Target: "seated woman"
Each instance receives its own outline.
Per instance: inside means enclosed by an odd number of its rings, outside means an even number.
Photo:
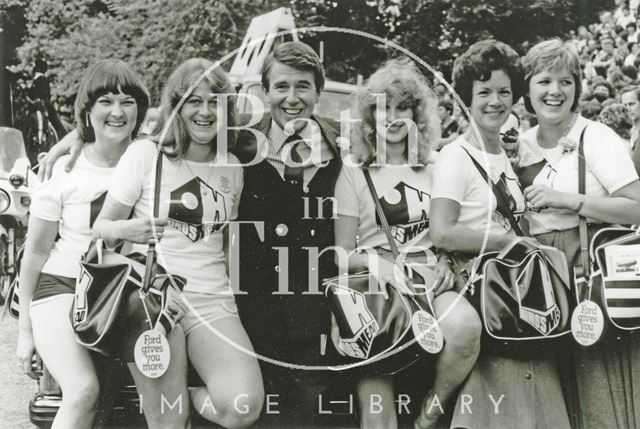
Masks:
[[[524,213],[525,201],[516,176],[501,144],[500,129],[510,114],[513,102],[521,96],[523,74],[517,53],[505,44],[494,40],[485,40],[472,45],[466,52],[455,60],[453,70],[453,86],[470,112],[471,128],[441,151],[434,171],[431,218],[431,236],[436,247],[472,257],[486,251],[501,251],[515,238],[514,227],[509,220],[511,214],[517,219]],[[552,358],[515,358],[483,350],[461,391],[451,427],[459,428],[517,427],[526,428],[544,427],[562,428],[570,426],[556,367]],[[497,188],[508,197],[508,203],[499,204],[491,188],[472,160],[477,161]]]
[[[147,92],[141,80],[125,63],[115,60],[99,61],[87,70],[80,84],[75,103],[75,115],[79,134],[83,147],[74,170],[68,173],[62,170],[67,157],[60,158],[54,167],[52,177],[34,189],[28,235],[20,276],[20,315],[17,353],[20,369],[33,377],[31,363],[36,347],[46,366],[60,386],[63,394],[61,405],[53,423],[53,428],[90,428],[93,424],[99,387],[90,351],[80,346],[76,341],[68,318],[74,297],[75,279],[79,273],[79,261],[92,240],[91,230],[118,162],[138,130],[149,103]],[[148,379],[139,373],[135,364],[130,365],[139,392],[145,399],[143,408],[150,427],[186,427],[189,418],[188,413],[180,413],[177,408],[160,411],[161,394],[171,403],[187,394],[185,375],[186,361],[183,332],[178,326],[168,337],[172,353],[171,363],[166,373],[158,379]],[[146,221],[137,221],[123,227],[123,234],[145,243],[151,236],[143,232]],[[170,311],[183,311],[176,296],[169,304]]]
[[[249,427],[260,415],[264,393],[259,365],[252,354],[253,348],[240,321],[226,270],[228,234],[228,223],[236,218],[238,203],[243,184],[243,172],[235,155],[227,154],[227,164],[216,163],[219,135],[219,113],[225,114],[229,128],[235,126],[235,103],[233,98],[219,96],[234,93],[225,72],[206,59],[193,58],[184,62],[173,71],[164,87],[161,102],[161,123],[158,127],[159,132],[152,139],[135,141],[127,150],[114,173],[103,208],[93,229],[97,235],[110,241],[128,240],[127,226],[138,219],[145,219],[151,211],[153,202],[155,161],[159,143],[162,157],[162,171],[160,195],[160,223],[164,228],[162,238],[157,247],[160,261],[170,272],[187,278],[184,294],[189,310],[182,323],[187,340],[187,352],[190,361],[206,386],[189,389],[194,407],[205,419],[228,428]],[[229,149],[233,146],[233,134],[225,135]],[[219,100],[226,100],[225,104],[219,104]]]
[[[335,244],[349,252],[355,249],[359,251],[350,257],[347,266],[340,266],[340,271],[357,272],[367,269],[377,273],[380,284],[396,283],[387,237],[376,215],[375,203],[369,189],[361,166],[368,168],[399,251],[409,257],[422,256],[437,274],[433,285],[434,309],[445,339],[445,345],[437,359],[435,381],[428,398],[437,397],[444,405],[464,380],[473,366],[479,351],[480,321],[477,314],[467,301],[454,290],[454,276],[450,268],[448,255],[435,254],[429,231],[430,201],[432,178],[432,165],[428,161],[430,145],[439,138],[439,125],[436,113],[437,100],[412,62],[391,60],[371,76],[358,98],[362,121],[352,143],[351,162],[346,162],[337,181],[335,193],[338,216],[335,225]],[[368,373],[357,380],[361,428],[397,428],[394,400],[393,377]],[[435,425],[439,415],[424,408],[415,423],[417,428],[429,428]],[[386,164],[375,165],[378,141],[385,146]],[[383,400],[380,404],[381,413],[372,412],[371,400],[379,397]],[[371,259],[364,249],[374,249],[382,256]],[[380,94],[385,96],[384,103],[385,111],[377,111]],[[336,256],[336,262],[340,265],[345,263]]]

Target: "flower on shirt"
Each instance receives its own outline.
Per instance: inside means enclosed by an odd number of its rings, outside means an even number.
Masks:
[[[562,154],[572,153],[571,152],[576,149],[577,145],[576,141],[566,136],[560,138],[558,142],[559,145],[562,149]]]

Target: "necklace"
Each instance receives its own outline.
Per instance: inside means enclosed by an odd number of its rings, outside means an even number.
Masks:
[[[558,141],[553,147],[557,146],[558,143],[569,134],[578,117],[578,114],[572,112],[572,116],[571,120],[566,127]],[[538,145],[544,148],[546,146],[542,144],[542,142],[547,143],[547,141],[542,137],[541,128],[539,124],[536,135],[538,141]]]
[[[212,168],[209,164],[209,175],[208,175],[206,180],[204,180],[194,172],[189,164],[189,161],[183,159],[182,161],[187,167],[192,176],[197,179],[204,183],[208,186],[205,186],[201,187],[201,191],[203,195],[207,195],[208,193],[207,187],[209,186],[208,183],[212,175],[213,171],[213,166]]]

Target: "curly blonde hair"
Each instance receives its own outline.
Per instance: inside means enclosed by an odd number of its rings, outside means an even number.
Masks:
[[[351,149],[352,153],[358,162],[369,163],[376,155],[376,148],[377,135],[375,114],[378,97],[382,94],[386,96],[387,101],[394,100],[401,104],[407,104],[412,108],[414,121],[417,131],[417,159],[420,164],[426,165],[431,145],[440,135],[440,126],[437,111],[438,100],[425,79],[413,62],[406,59],[391,59],[370,76],[364,87],[357,94],[358,107],[361,120],[352,140]]]

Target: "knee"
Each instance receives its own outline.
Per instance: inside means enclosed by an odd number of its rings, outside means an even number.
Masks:
[[[189,401],[183,401],[184,397],[182,395],[178,396],[174,402],[171,402],[161,394],[156,403],[152,400],[147,400],[143,401],[144,413],[147,424],[150,429],[160,429],[183,428],[189,427],[190,415]]]
[[[249,427],[257,421],[261,412],[263,404],[263,397],[259,395],[254,395],[243,393],[228,398],[220,403],[217,411],[219,423],[223,426],[230,429],[240,429]]]
[[[479,350],[480,344],[480,338],[482,330],[482,325],[479,316],[473,307],[465,302],[464,305],[458,305],[456,309],[450,313],[439,322],[446,342],[447,347],[456,349],[456,352],[464,356],[476,354]]]

